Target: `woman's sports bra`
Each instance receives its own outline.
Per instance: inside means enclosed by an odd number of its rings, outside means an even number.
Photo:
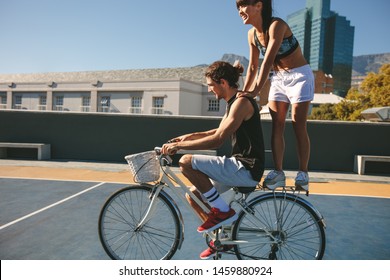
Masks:
[[[276,59],[278,60],[283,58],[287,56],[297,49],[299,45],[299,44],[295,36],[292,33],[292,35],[286,38],[284,38],[282,42],[277,55],[276,54]],[[261,51],[262,55],[264,56],[266,52],[266,47],[262,45],[261,44],[257,36],[256,30],[254,30],[254,37],[257,48]]]

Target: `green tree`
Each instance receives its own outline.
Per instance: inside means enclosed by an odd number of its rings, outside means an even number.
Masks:
[[[361,89],[365,92],[370,94],[371,103],[376,107],[386,106],[390,106],[390,64],[384,64],[380,69],[378,74],[373,73],[369,73],[365,80],[362,82]]]
[[[334,104],[326,103],[327,104],[322,104],[318,107],[312,109],[309,119],[318,120],[333,120],[337,119],[336,115],[335,108]]]
[[[337,119],[351,121],[362,120],[361,112],[366,109],[376,107],[390,106],[390,64],[385,64],[380,69],[378,73],[369,73],[362,83],[360,89],[351,88],[344,100],[337,104],[335,108]]]

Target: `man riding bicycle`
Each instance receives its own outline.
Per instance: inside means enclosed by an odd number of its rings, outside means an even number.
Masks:
[[[162,153],[171,155],[182,149],[192,150],[205,149],[215,149],[219,147],[230,138],[232,146],[232,156],[224,156],[193,155],[189,154],[183,155],[179,161],[179,165],[182,173],[195,187],[194,193],[207,200],[211,208],[209,213],[204,213],[192,200],[190,202],[204,222],[197,230],[202,233],[212,231],[224,225],[232,224],[237,218],[237,214],[219,195],[234,186],[251,187],[256,186],[260,181],[264,171],[264,143],[258,106],[254,99],[247,97],[237,97],[238,87],[238,80],[244,68],[240,65],[233,66],[227,62],[217,61],[209,66],[205,74],[209,92],[213,92],[218,100],[223,99],[227,102],[226,112],[220,123],[218,128],[208,131],[191,133],[174,138],[162,146]],[[201,258],[205,259],[214,255],[216,250],[209,248],[201,253]]]

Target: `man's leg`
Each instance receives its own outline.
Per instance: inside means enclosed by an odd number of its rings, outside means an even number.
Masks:
[[[226,212],[230,210],[230,208],[227,204],[222,198],[212,184],[208,176],[202,172],[199,171],[192,168],[192,155],[187,154],[181,157],[179,164],[181,171],[186,178],[204,195],[212,207],[216,208],[223,212]]]
[[[208,213],[204,212],[202,208],[187,194],[186,193],[186,198],[189,203],[203,222],[207,220],[208,216]],[[194,187],[193,186],[190,190],[190,192],[194,194],[196,197],[202,201],[203,199],[199,191]],[[207,204],[206,206],[210,209],[211,207]]]
[[[216,189],[212,184],[208,176],[202,172],[194,169],[192,166],[192,155],[184,155],[179,162],[180,168],[183,174],[205,197],[208,201],[211,207],[212,207],[210,212],[207,217],[207,220],[203,224],[198,227],[197,231],[201,233],[206,232],[212,231],[226,224],[230,224],[237,219],[237,215],[233,209],[223,200]]]

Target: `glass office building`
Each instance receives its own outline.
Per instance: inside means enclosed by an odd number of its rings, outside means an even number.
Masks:
[[[305,57],[314,71],[322,71],[327,74],[332,74],[334,81],[334,93],[341,96],[345,96],[351,85],[352,66],[353,56],[354,28],[346,18],[330,10],[330,0],[307,0],[305,9],[300,10],[288,16],[287,21],[298,40],[299,41]]]

